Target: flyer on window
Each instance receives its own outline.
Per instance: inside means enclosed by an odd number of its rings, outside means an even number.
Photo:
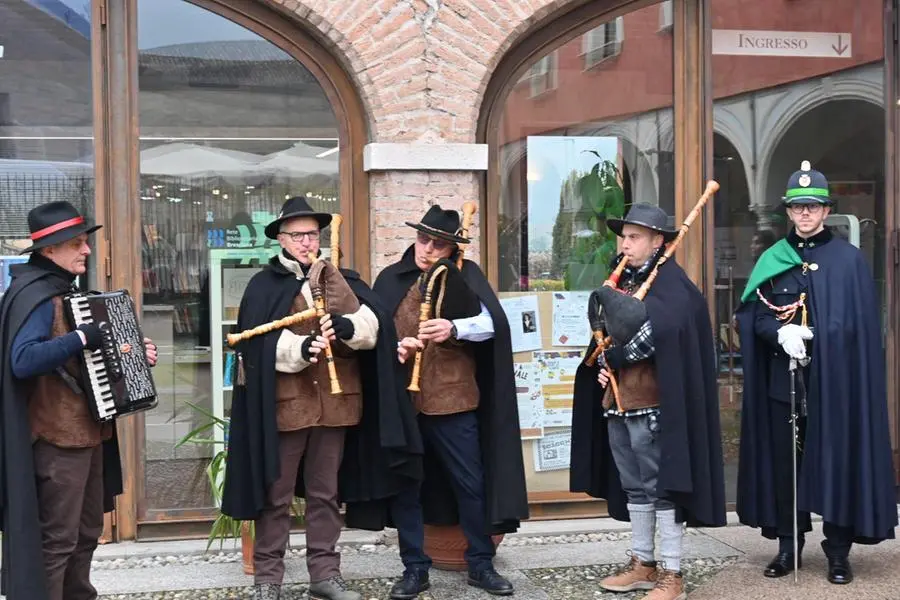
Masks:
[[[565,292],[558,291],[553,293],[552,300],[552,337],[554,346],[565,346],[582,347],[587,346],[590,340],[591,332],[587,317],[587,304],[591,292],[587,291]]]
[[[540,319],[537,295],[511,297],[499,299],[509,322],[511,337],[512,349],[513,353],[537,350],[542,348]]]
[[[539,365],[535,363],[515,363],[514,368],[520,426],[520,434],[522,439],[538,439],[544,436],[544,402],[539,377]]]
[[[544,427],[571,427],[574,384],[576,371],[583,357],[583,351],[573,351],[538,351],[533,353],[533,362],[538,363],[539,379],[542,393],[544,400]]]
[[[547,433],[533,444],[534,468],[536,472],[569,469],[570,465],[571,445],[571,432],[567,430]]]

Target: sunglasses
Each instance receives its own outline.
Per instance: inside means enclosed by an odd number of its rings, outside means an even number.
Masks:
[[[417,232],[417,241],[424,246],[427,246],[430,241],[434,249],[440,251],[453,245],[452,242],[431,237],[422,232]]]

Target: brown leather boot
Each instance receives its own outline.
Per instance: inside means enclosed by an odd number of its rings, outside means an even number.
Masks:
[[[666,570],[659,570],[656,585],[642,600],[687,600],[687,595],[684,590],[682,573],[678,572]]]
[[[617,592],[627,592],[637,590],[651,590],[655,587],[657,570],[655,562],[644,563],[637,557],[632,554],[630,562],[626,565],[615,575],[607,577],[601,581],[600,586],[607,590]]]

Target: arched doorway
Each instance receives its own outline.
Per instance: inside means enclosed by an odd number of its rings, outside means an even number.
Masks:
[[[144,331],[160,346],[160,362],[154,373],[160,403],[155,409],[130,420],[136,442],[133,487],[121,501],[135,503],[139,538],[156,535],[151,530],[177,526],[179,535],[189,534],[191,521],[203,530],[216,513],[215,485],[222,482],[221,474],[211,483],[206,470],[226,439],[234,372],[234,355],[222,340],[235,325],[241,296],[249,278],[279,250],[276,241],[265,238],[262,228],[277,216],[286,197],[305,195],[315,209],[344,216],[341,237],[342,264],[369,274],[367,185],[360,158],[367,135],[364,108],[350,80],[337,61],[296,23],[257,2],[221,2],[217,0],[138,0],[138,78],[142,299]],[[182,443],[190,432],[207,426],[202,435],[219,443]]]

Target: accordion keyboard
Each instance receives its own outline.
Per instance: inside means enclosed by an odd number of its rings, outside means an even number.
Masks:
[[[108,354],[113,342],[108,323],[101,323],[99,326],[103,332],[103,348],[94,351],[84,350],[84,364],[92,390],[98,419],[107,420],[115,416],[116,408],[111,384],[110,377],[118,379],[121,375],[121,370],[116,368],[108,369],[103,354]],[[87,296],[72,299],[70,305],[76,329],[81,324],[94,323]]]
[[[64,306],[68,322],[75,328],[82,324],[96,323],[102,333],[101,347],[95,351],[84,350],[80,363],[83,386],[90,410],[95,420],[103,422],[125,415],[151,409],[157,405],[157,393],[145,354],[144,339],[138,321],[134,303],[126,290],[108,292],[73,293],[64,298]]]

